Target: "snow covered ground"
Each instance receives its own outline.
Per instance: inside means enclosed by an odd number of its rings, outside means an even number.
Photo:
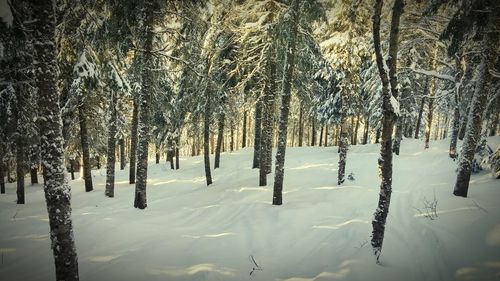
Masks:
[[[336,148],[287,148],[283,206],[271,206],[273,174],[268,187],[258,187],[258,170],[251,170],[252,148],[222,155],[221,168],[214,171],[214,184],[206,188],[202,157],[181,158],[181,170],[172,171],[164,164],[150,164],[148,186],[148,209],[138,210],[133,208],[133,185],[128,185],[128,171],[117,171],[117,184],[114,199],[104,197],[105,170],[93,171],[95,191],[85,194],[82,180],[72,181],[73,214],[81,280],[283,280],[292,281],[347,280],[500,280],[500,181],[492,179],[488,171],[472,176],[468,199],[451,195],[455,179],[455,164],[447,155],[448,140],[432,142],[430,149],[424,150],[422,141],[406,139],[402,142],[401,155],[394,157],[394,173],[393,194],[380,265],[376,265],[369,242],[372,216],[378,200],[379,181],[377,167],[379,145],[352,146],[349,152],[346,171],[354,173],[355,181],[347,181],[343,186],[336,186],[338,153]],[[50,248],[48,219],[41,185],[30,186],[27,179],[26,206],[15,205],[15,184],[7,185],[7,194],[0,195],[0,280],[54,280],[53,258]],[[437,199],[437,219],[425,218],[425,201],[433,202]],[[488,139],[494,149],[500,144],[500,137]],[[259,268],[251,261],[252,256]]]

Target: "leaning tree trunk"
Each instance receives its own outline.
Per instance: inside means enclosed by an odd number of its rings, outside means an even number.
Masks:
[[[129,175],[129,184],[134,184],[135,182],[136,170],[136,159],[137,143],[138,135],[137,137],[138,127],[138,105],[134,98],[133,105],[132,121],[131,132],[130,143],[129,156],[130,160]]]
[[[417,139],[419,138],[420,128],[422,121],[423,112],[425,104],[426,97],[428,93],[429,81],[427,80],[424,90],[424,94],[423,94],[419,108],[419,110],[416,125],[415,133],[414,138]],[[426,78],[429,79],[431,78]]]
[[[282,88],[281,94],[282,100],[278,133],[278,137],[277,150],[275,164],[275,176],[273,192],[273,205],[282,205],[282,194],[284,175],[284,168],[287,139],[288,117],[290,109],[291,93],[293,74],[295,63],[296,41],[299,18],[299,4],[300,0],[293,0],[290,8],[288,12],[289,17],[285,17],[287,20],[289,25],[287,34],[288,42],[285,55]]]
[[[456,97],[456,103],[454,107],[453,119],[452,124],[452,130],[450,139],[450,143],[449,154],[450,158],[455,159],[457,156],[457,143],[459,131],[460,119],[460,112],[459,107],[458,100]]]
[[[482,57],[478,69],[478,77],[474,94],[472,99],[464,141],[461,152],[460,160],[458,166],[458,174],[453,194],[457,196],[467,197],[472,165],[476,148],[481,136],[483,118],[483,114],[486,104],[488,92],[488,86],[491,79],[490,66],[492,69],[495,58],[495,49],[498,43],[498,34],[492,30],[495,26],[493,19],[496,17],[490,13],[488,20],[489,33],[485,37],[485,52],[481,53]]]
[[[116,124],[117,120],[117,94],[113,91],[111,91],[111,102],[109,107],[110,111],[110,118],[108,126],[108,135],[107,156],[106,177],[105,196],[110,197],[110,198],[114,197],[115,172],[116,152],[115,154],[116,146],[116,142],[115,137],[117,132],[117,128]]]
[[[215,156],[214,169],[214,170],[220,167],[220,155],[222,147],[222,143],[224,132],[225,114],[223,111],[219,116],[218,132],[216,148]]]
[[[254,151],[252,168],[258,168],[259,166],[260,160],[259,160],[261,145],[261,135],[262,113],[262,104],[261,97],[259,97],[257,102],[256,103],[255,111],[254,144]]]
[[[137,158],[137,178],[135,186],[134,208],[145,209],[147,206],[146,190],[147,182],[148,154],[149,136],[150,132],[149,128],[150,124],[150,108],[152,99],[153,83],[153,74],[151,68],[153,58],[152,57],[153,39],[154,33],[153,20],[154,12],[153,1],[149,0],[144,2],[145,7],[144,12],[144,37],[143,49],[144,51],[142,63],[143,65],[141,73],[142,79],[142,91],[141,91],[138,115],[138,135]]]
[[[78,108],[78,113],[80,128],[80,136],[82,149],[83,171],[83,177],[85,185],[85,192],[89,192],[93,190],[93,187],[91,171],[91,165],[89,143],[88,136],[86,115],[85,108],[85,102],[81,97],[80,104]]]
[[[382,132],[381,155],[379,159],[379,173],[381,180],[379,199],[372,223],[373,229],[371,243],[377,262],[379,262],[384,236],[386,221],[389,210],[392,188],[392,136],[394,124],[396,120],[396,112],[391,103],[391,99],[397,99],[398,93],[396,70],[398,45],[399,25],[401,15],[403,11],[404,4],[403,0],[395,0],[393,8],[391,23],[389,43],[389,52],[386,64],[390,70],[388,74],[385,69],[381,47],[380,34],[380,20],[383,0],[376,0],[374,6],[375,10],[373,18],[373,35],[376,60],[378,69],[382,83],[382,93],[383,97],[382,106]]]
[[[45,173],[45,181],[44,188],[50,227],[51,246],[55,260],[56,280],[74,281],[79,280],[78,263],[73,232],[70,201],[71,197],[70,187],[65,174],[64,157],[64,140],[62,134],[62,122],[57,85],[57,73],[55,31],[55,19],[53,1],[49,0],[34,0],[30,2],[35,19],[33,27],[35,54],[34,66],[39,98],[38,103],[40,116],[45,116],[39,121],[41,154],[41,158]]]

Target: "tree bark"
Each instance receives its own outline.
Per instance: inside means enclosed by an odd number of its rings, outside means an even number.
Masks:
[[[220,167],[220,156],[222,145],[223,136],[224,132],[225,114],[223,111],[219,116],[218,132],[216,148],[215,156],[214,169],[214,170]]]
[[[254,140],[254,148],[253,163],[252,168],[257,168],[259,167],[260,159],[259,160],[261,145],[261,134],[262,112],[262,103],[261,98],[260,96],[257,102],[256,101],[255,114],[255,119]]]
[[[5,171],[3,161],[0,157],[0,194],[5,194]],[[1,154],[0,156],[1,158]]]
[[[209,145],[210,139],[210,99],[209,91],[210,90],[206,89],[205,97],[206,99],[205,103],[206,101],[204,116],[204,159],[205,173],[207,186],[208,186],[213,183],[212,180],[210,165],[210,153],[209,149],[210,149]]]
[[[319,143],[320,148],[323,144],[323,137],[324,129],[324,125],[321,125],[320,133],[319,142]]]
[[[288,45],[286,49],[283,76],[283,84],[281,93],[282,101],[278,134],[278,138],[275,169],[275,175],[272,205],[282,205],[282,193],[284,177],[285,151],[286,153],[287,136],[288,118],[290,107],[292,81],[295,64],[296,40],[299,21],[299,0],[293,0],[290,8],[287,13],[289,13],[288,22],[289,27],[288,36]]]
[[[276,90],[276,67],[274,50],[270,50],[267,59],[267,80],[264,88],[263,105],[262,130],[261,144],[259,162],[260,160],[259,181],[259,186],[267,186],[267,174],[271,173],[272,163],[272,150],[273,128],[273,121],[272,123],[274,104],[274,94]]]
[[[125,141],[122,135],[119,140],[120,158],[120,170],[124,170],[126,165],[126,160],[125,145]]]
[[[247,112],[248,111],[244,110],[243,116],[243,120],[242,137],[242,148],[245,148],[247,140],[246,141],[247,135]]]
[[[115,154],[116,146],[116,141],[115,137],[117,132],[117,128],[116,124],[117,120],[117,94],[113,91],[111,91],[111,102],[109,107],[110,113],[110,118],[108,126],[108,135],[107,156],[106,177],[105,196],[112,198],[114,197],[115,172],[116,152]]]
[[[89,192],[93,190],[93,187],[91,171],[91,165],[89,143],[88,136],[86,115],[85,108],[85,101],[80,96],[80,104],[78,108],[78,113],[80,129],[80,136],[82,149],[83,173],[83,177],[85,185],[85,192]]]
[[[395,137],[392,150],[396,155],[399,155],[400,151],[400,147],[402,138],[402,130],[403,132],[402,124],[402,120],[399,118],[396,122],[396,128]]]
[[[147,183],[148,156],[148,151],[150,128],[150,108],[152,100],[153,84],[153,74],[150,67],[153,65],[152,53],[154,32],[153,20],[154,12],[154,5],[152,0],[146,0],[144,3],[145,8],[143,14],[144,21],[143,46],[144,53],[142,63],[143,64],[141,73],[142,79],[142,87],[139,106],[138,117],[138,135],[137,158],[137,177],[135,187],[134,207],[140,209],[145,209],[147,206],[146,189]]]
[[[300,102],[299,107],[299,125],[298,142],[298,146],[301,147],[303,146],[303,130],[304,126],[303,121],[303,109],[302,102]]]
[[[40,116],[44,116],[39,123],[41,138],[41,158],[45,173],[45,179],[44,190],[48,213],[53,254],[55,260],[56,280],[75,281],[79,280],[78,267],[78,262],[75,245],[71,215],[71,207],[70,203],[71,193],[65,174],[64,161],[64,140],[62,134],[62,123],[57,86],[57,73],[55,33],[55,19],[53,1],[49,0],[34,0],[29,2],[32,8],[36,23],[33,27],[35,54],[34,66],[39,98],[38,103]]]
[[[137,143],[138,135],[137,137],[138,129],[138,105],[135,99],[134,99],[133,103],[132,124],[130,141],[129,160],[130,158],[129,177],[129,184],[134,184],[135,182],[136,170],[136,161]]]
[[[422,119],[425,102],[426,97],[428,94],[429,80],[427,80],[424,90],[424,94],[422,97],[419,109],[419,111],[417,119],[415,133],[414,138],[417,139],[419,138],[419,135],[421,123],[421,119]],[[427,79],[429,79],[428,77]]]
[[[379,199],[372,223],[373,230],[371,243],[377,262],[379,262],[384,236],[386,221],[389,210],[392,188],[392,136],[394,124],[396,120],[396,115],[391,103],[391,99],[397,99],[398,94],[396,70],[399,28],[400,18],[403,11],[404,4],[403,0],[395,0],[392,13],[389,44],[389,55],[386,63],[389,70],[388,74],[385,69],[381,47],[380,34],[380,22],[383,0],[376,0],[374,7],[375,12],[373,18],[373,35],[375,52],[377,65],[382,83],[382,93],[383,97],[382,106],[382,132],[381,155],[379,159],[379,173],[381,180]]]
[[[327,147],[328,145],[328,127],[330,126],[326,125],[325,126],[325,133],[324,146]]]
[[[316,121],[314,117],[312,118],[311,119],[312,126],[311,131],[311,146],[315,146],[316,144]]]
[[[490,15],[494,12],[490,12],[488,16],[488,32],[484,39],[485,51],[481,54],[482,58],[478,70],[478,78],[470,108],[464,141],[462,148],[460,160],[458,166],[458,174],[453,194],[457,196],[467,197],[469,184],[474,156],[477,145],[481,137],[482,124],[483,120],[483,115],[486,105],[488,93],[488,86],[491,80],[491,74],[489,69],[493,68],[493,64],[495,60],[494,50],[498,44],[498,34],[494,30],[495,26],[494,21],[495,15]]]
[[[368,115],[368,117],[366,119],[364,128],[363,139],[362,144],[365,145],[366,145],[368,141],[369,129],[370,115]]]

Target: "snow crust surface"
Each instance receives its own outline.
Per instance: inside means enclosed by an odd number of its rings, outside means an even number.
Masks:
[[[128,185],[128,172],[118,170],[114,198],[105,198],[105,170],[92,170],[95,191],[85,194],[82,180],[71,181],[73,217],[81,280],[275,280],[298,281],[355,280],[498,280],[500,273],[500,184],[486,171],[472,176],[468,199],[452,196],[456,164],[447,155],[448,140],[432,142],[426,151],[422,141],[403,139],[400,156],[394,156],[393,192],[380,265],[376,265],[370,244],[371,222],[378,201],[379,183],[377,165],[379,146],[374,144],[351,146],[345,173],[354,173],[355,181],[346,181],[341,187],[336,184],[338,154],[337,147],[317,148],[287,148],[283,206],[271,206],[273,174],[268,177],[268,187],[258,187],[258,170],[251,170],[252,148],[221,155],[221,168],[213,171],[214,184],[206,188],[202,157],[181,157],[181,170],[169,170],[168,165],[150,163],[148,170],[148,209],[133,209],[134,185]],[[7,194],[0,195],[0,250],[2,257],[0,280],[55,280],[52,252],[50,248],[48,219],[41,185],[30,186],[27,179],[26,205],[15,205],[15,184],[7,184]],[[425,217],[425,200],[433,200],[434,193],[437,201],[437,218],[431,220]],[[497,147],[500,143],[500,136],[488,139],[490,146]]]

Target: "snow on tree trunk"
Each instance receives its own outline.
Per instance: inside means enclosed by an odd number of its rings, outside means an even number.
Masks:
[[[57,76],[58,70],[56,60],[55,27],[55,19],[53,1],[47,0],[30,1],[34,17],[33,32],[35,53],[34,66],[39,98],[38,97],[41,158],[45,173],[44,191],[46,200],[50,229],[50,235],[55,262],[56,280],[74,281],[79,280],[78,263],[74,239],[70,205],[71,193],[64,165],[64,140],[62,134],[62,123],[57,84]]]
[[[153,74],[151,68],[153,64],[152,54],[154,31],[153,21],[154,13],[153,1],[144,1],[144,8],[143,46],[142,69],[141,73],[142,83],[142,87],[140,95],[138,117],[138,134],[137,157],[137,166],[134,207],[141,209],[145,209],[147,205],[146,191],[147,181],[148,155],[148,150],[150,131],[150,109],[152,100],[153,82]]]
[[[259,157],[260,155],[261,141],[261,135],[262,113],[262,109],[263,105],[262,104],[261,97],[259,97],[255,107],[255,117],[254,138],[254,151],[252,168],[258,168],[259,166],[260,161]]]
[[[89,192],[93,190],[93,185],[92,181],[91,168],[90,152],[88,136],[85,105],[85,101],[80,96],[80,104],[78,108],[78,114],[80,129],[80,137],[82,149],[82,153],[83,157],[82,156],[83,166],[83,176],[85,187],[85,192]]]
[[[216,148],[214,166],[214,170],[220,167],[220,155],[222,147],[222,143],[224,132],[225,114],[226,113],[222,112],[219,117],[218,132]]]
[[[108,135],[107,156],[106,177],[105,196],[110,197],[110,198],[114,197],[115,171],[115,164],[116,160],[115,157],[116,142],[115,137],[117,132],[117,128],[116,124],[117,120],[117,94],[113,91],[111,91],[111,101],[109,106],[110,114],[110,119],[108,125]]]
[[[339,152],[338,173],[338,179],[337,184],[340,185],[345,181],[345,169],[347,156],[348,146],[349,145],[348,140],[348,133],[347,122],[344,116],[344,120],[342,122],[340,131],[339,144]]]
[[[284,177],[284,168],[287,139],[288,117],[290,109],[291,93],[293,74],[295,63],[296,42],[297,32],[299,21],[299,4],[300,0],[293,0],[290,7],[285,16],[288,25],[286,35],[288,39],[285,57],[282,85],[281,98],[282,102],[279,123],[277,150],[275,163],[275,175],[272,205],[282,205],[282,193]]]
[[[402,125],[402,120],[400,119],[398,119],[396,123],[396,128],[395,137],[393,145],[393,153],[396,153],[394,154],[399,155],[400,151],[400,147],[402,138],[402,134],[403,130]]]
[[[138,105],[134,98],[133,104],[132,123],[131,130],[130,145],[129,156],[130,160],[129,175],[129,184],[134,184],[135,182],[136,168],[136,157],[137,145],[138,117]]]
[[[395,0],[392,13],[389,43],[389,55],[387,61],[383,60],[380,37],[380,22],[383,0],[376,0],[374,6],[375,13],[373,17],[373,39],[377,65],[382,83],[382,111],[383,115],[382,120],[382,128],[381,155],[378,161],[381,180],[378,205],[374,214],[371,244],[378,263],[381,254],[386,222],[389,209],[392,190],[392,136],[394,124],[396,120],[396,116],[395,109],[391,103],[391,99],[397,99],[398,93],[396,70],[399,28],[400,18],[403,11],[404,4],[403,0]],[[389,68],[389,74],[385,69]]]
[[[477,145],[481,137],[481,133],[483,120],[483,113],[485,109],[488,93],[488,87],[491,79],[491,75],[489,69],[493,68],[493,64],[495,60],[495,49],[498,43],[498,36],[493,30],[494,26],[493,21],[494,17],[490,12],[488,16],[488,24],[489,32],[485,37],[484,41],[485,51],[481,53],[482,58],[478,68],[478,78],[475,87],[474,94],[471,101],[466,132],[459,159],[457,180],[455,185],[453,194],[457,196],[467,197],[472,165]]]
[[[267,186],[267,174],[271,173],[272,161],[272,148],[273,126],[272,118],[273,120],[274,98],[274,94],[276,90],[276,66],[275,62],[274,51],[270,51],[267,60],[267,78],[265,83],[263,98],[262,134],[261,139],[261,144],[259,162],[259,186]]]

